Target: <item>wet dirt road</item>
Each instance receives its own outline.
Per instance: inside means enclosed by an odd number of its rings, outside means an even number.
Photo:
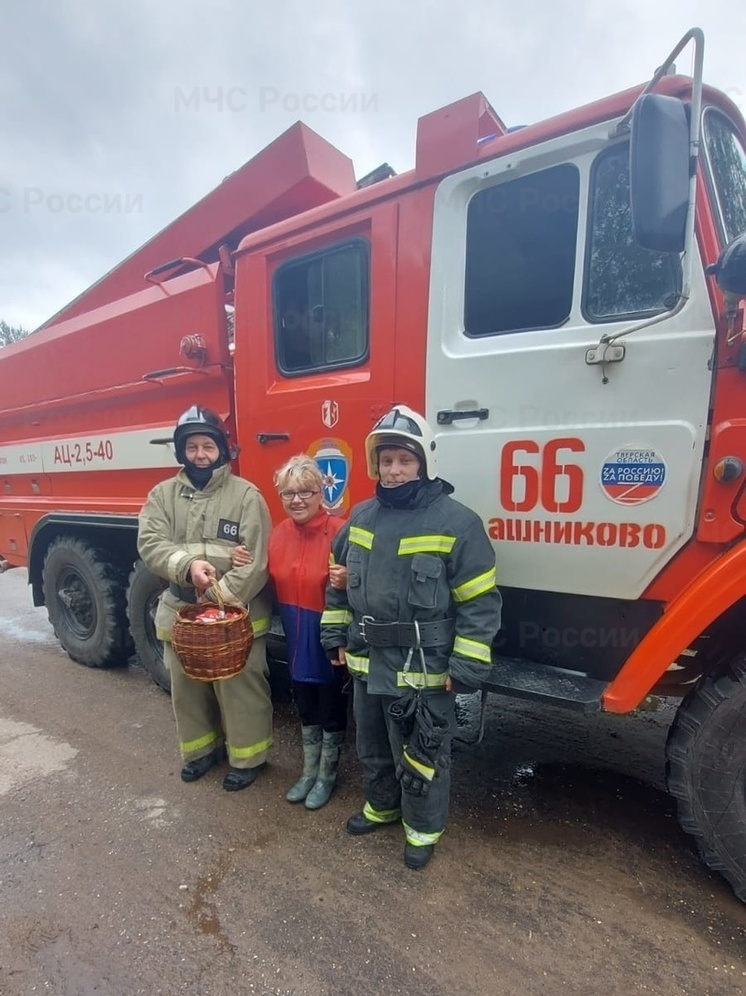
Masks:
[[[746,910],[720,878],[702,867],[676,823],[673,805],[662,791],[663,745],[670,714],[665,707],[631,717],[576,718],[570,713],[492,698],[485,740],[477,747],[458,747],[454,761],[455,786],[449,827],[430,866],[419,874],[403,867],[401,829],[395,826],[359,840],[344,833],[344,819],[360,805],[359,776],[352,749],[344,757],[341,785],[329,805],[315,814],[284,802],[284,791],[295,778],[299,760],[298,733],[290,706],[278,706],[272,763],[252,788],[231,795],[223,791],[216,770],[192,786],[181,783],[169,699],[135,667],[107,672],[84,669],[67,658],[52,638],[44,610],[33,610],[24,571],[0,576],[0,994],[48,993],[58,996],[184,994],[192,996],[301,996],[531,994],[631,994],[716,996],[746,993]]]

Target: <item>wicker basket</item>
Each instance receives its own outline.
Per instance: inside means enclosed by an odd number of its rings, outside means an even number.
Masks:
[[[172,646],[186,674],[193,679],[209,682],[230,678],[239,673],[245,665],[250,648],[253,642],[253,628],[246,607],[229,605],[230,615],[210,623],[200,622],[195,619],[212,603],[188,604],[179,610],[172,631]],[[212,586],[217,598],[220,610],[225,611],[226,607],[217,583],[213,581]]]

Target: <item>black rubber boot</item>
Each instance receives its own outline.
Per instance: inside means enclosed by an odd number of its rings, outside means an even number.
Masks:
[[[391,825],[391,822],[397,822],[399,821],[383,822],[370,821],[362,812],[352,815],[347,821],[346,828],[349,833],[353,835],[364,835],[375,831],[383,827]]]
[[[266,762],[254,767],[244,769],[231,766],[223,781],[223,788],[227,791],[238,791],[249,786],[255,781],[259,774],[266,766]]]
[[[202,757],[184,764],[181,770],[181,779],[185,782],[193,782],[199,779],[222,760],[223,752],[221,747]]]
[[[419,870],[425,867],[432,857],[434,852],[434,844],[418,846],[408,843],[406,843],[404,851],[404,863],[409,869]]]

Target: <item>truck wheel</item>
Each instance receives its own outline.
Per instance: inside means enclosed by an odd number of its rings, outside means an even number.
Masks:
[[[110,560],[106,551],[95,549],[83,540],[67,536],[55,539],[50,545],[45,557],[42,575],[45,601],[50,621],[63,648],[74,661],[90,667],[109,667],[126,663],[132,649],[126,620],[125,599],[126,576],[120,567]]]
[[[678,803],[679,820],[684,830],[694,836],[702,860],[712,869],[721,872],[731,885],[739,899],[746,902],[746,719],[746,654],[741,654],[726,667],[701,679],[680,705],[669,733],[666,750],[668,788]]]
[[[166,586],[166,582],[149,571],[142,560],[138,560],[130,576],[127,605],[130,628],[134,641],[137,655],[143,668],[153,681],[165,690],[170,692],[170,677],[164,662],[162,642],[156,638],[155,615],[159,596]]]

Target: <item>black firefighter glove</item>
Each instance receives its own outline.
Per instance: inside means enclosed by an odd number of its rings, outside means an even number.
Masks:
[[[396,768],[396,777],[400,782],[403,790],[413,796],[424,796],[428,794],[432,782],[437,773],[436,767],[417,756],[415,748],[405,744],[402,755]]]
[[[411,737],[414,725],[416,713],[418,709],[421,693],[411,691],[396,700],[389,706],[388,712],[394,722],[399,726],[403,739],[407,740]]]
[[[396,769],[396,775],[405,791],[414,796],[425,796],[444,761],[444,744],[448,731],[448,722],[433,713],[429,708],[425,697],[418,693],[412,733],[403,750],[401,758]]]

